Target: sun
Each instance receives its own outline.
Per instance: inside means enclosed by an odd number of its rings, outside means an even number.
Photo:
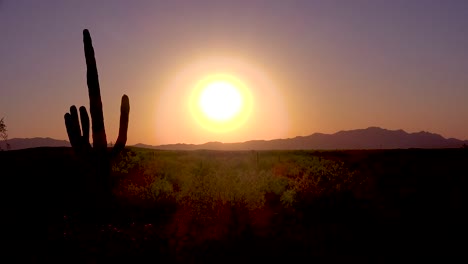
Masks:
[[[210,83],[204,88],[200,96],[199,101],[199,105],[203,112],[207,117],[216,121],[225,121],[230,119],[240,112],[243,102],[242,97],[237,88],[231,83],[222,80]]]
[[[212,132],[226,132],[231,131],[242,126],[248,118],[250,114],[252,106],[252,100],[250,92],[245,84],[231,75],[225,74],[214,74],[201,79],[195,86],[191,98],[191,112],[197,122],[206,129]]]

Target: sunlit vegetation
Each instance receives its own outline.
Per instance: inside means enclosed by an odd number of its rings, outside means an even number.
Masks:
[[[356,172],[348,169],[342,161],[333,161],[314,156],[306,152],[228,152],[206,151],[182,152],[130,150],[123,153],[120,158],[113,164],[112,169],[115,177],[119,179],[118,194],[144,202],[156,202],[162,199],[170,199],[179,204],[189,204],[197,208],[203,204],[213,207],[219,204],[232,204],[240,203],[251,209],[262,208],[265,204],[265,194],[271,194],[277,196],[284,207],[293,206],[299,197],[303,198],[317,196],[326,193],[349,189],[355,184],[360,184],[355,177]]]
[[[325,159],[304,151],[231,152],[219,151],[160,151],[132,149],[122,153],[112,166],[113,177],[115,181],[114,194],[123,203],[129,203],[133,205],[158,210],[162,207],[172,207],[175,212],[169,225],[164,230],[181,239],[189,234],[199,243],[213,240],[226,239],[251,229],[254,234],[262,236],[267,235],[273,221],[288,214],[293,214],[300,204],[311,202],[320,197],[348,191],[366,181],[355,171],[351,170],[341,161]]]

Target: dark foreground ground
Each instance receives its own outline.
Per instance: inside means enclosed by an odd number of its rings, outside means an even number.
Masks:
[[[279,206],[278,197],[266,195],[265,208],[247,213],[244,207],[224,205],[216,209],[221,223],[212,223],[209,231],[205,225],[202,233],[196,223],[181,224],[187,217],[182,210],[169,202],[147,207],[121,203],[108,213],[108,222],[97,224],[90,220],[78,197],[86,197],[80,187],[82,176],[70,148],[37,148],[17,151],[0,152],[0,171],[4,196],[3,219],[7,218],[3,238],[15,253],[18,261],[42,263],[151,262],[210,263],[215,262],[242,263],[284,260],[290,262],[301,259],[311,262],[389,262],[415,260],[429,260],[434,256],[442,256],[446,259],[460,257],[466,260],[467,238],[468,150],[462,149],[418,150],[307,151],[311,155],[344,162],[348,168],[359,172],[361,179],[366,179],[364,184],[351,190],[322,195],[306,201],[298,201],[292,209]],[[221,234],[210,239],[206,234],[211,232]],[[245,219],[253,216],[258,220],[254,223]]]

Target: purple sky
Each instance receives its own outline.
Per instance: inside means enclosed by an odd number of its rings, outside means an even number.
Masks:
[[[130,98],[131,107],[128,144],[203,143],[209,141],[227,142],[290,137],[318,132],[329,133],[372,126],[416,132],[423,130],[461,139],[468,139],[468,1],[431,0],[373,1],[246,1],[48,1],[0,0],[0,118],[4,116],[10,137],[47,137],[67,139],[63,116],[71,104],[88,106],[85,63],[82,42],[82,29],[90,29],[96,54],[108,141],[114,141],[117,136],[120,98],[125,92]],[[191,75],[185,80],[197,80],[205,76],[195,76],[214,69],[229,72],[250,83],[254,99],[255,112],[245,128],[228,134],[205,133],[188,120],[181,88],[174,88],[185,68]],[[194,65],[205,65],[203,70],[194,70]]]

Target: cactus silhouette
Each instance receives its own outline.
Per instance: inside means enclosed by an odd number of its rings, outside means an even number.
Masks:
[[[118,138],[112,150],[108,153],[106,135],[105,131],[102,104],[96,62],[91,37],[89,32],[86,28],[83,32],[83,39],[87,70],[87,83],[90,102],[90,111],[91,117],[93,145],[89,143],[89,136],[90,120],[86,109],[83,105],[79,108],[79,112],[81,123],[81,129],[77,109],[74,105],[70,107],[70,113],[66,113],[64,117],[67,133],[74,152],[83,159],[91,163],[96,177],[94,193],[97,206],[105,204],[108,202],[111,196],[110,175],[110,159],[115,156],[124,148],[126,143],[130,108],[128,95],[122,95],[121,105],[120,124]]]

